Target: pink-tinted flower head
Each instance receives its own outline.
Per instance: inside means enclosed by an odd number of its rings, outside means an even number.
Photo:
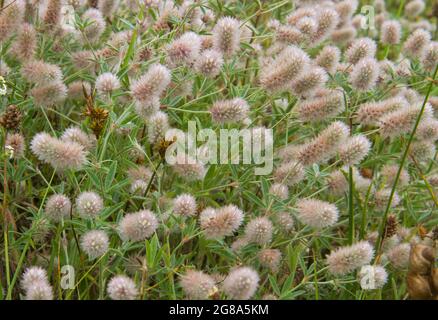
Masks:
[[[108,284],[107,291],[109,297],[113,300],[135,300],[138,294],[138,290],[136,286],[134,281],[130,278],[126,276],[122,275],[119,275],[112,277]]]
[[[93,43],[97,43],[104,31],[106,26],[106,23],[102,15],[101,11],[94,8],[89,8],[82,14],[82,19],[85,23],[85,27],[83,29],[83,38],[84,36],[83,42],[86,43],[88,42]]]
[[[414,125],[422,105],[418,103],[414,105],[409,105],[400,109],[388,113],[381,117],[379,121],[380,125],[380,132],[383,137],[396,137],[411,131]],[[423,115],[422,119],[425,120],[433,117],[433,112],[432,108],[430,104],[426,104]]]
[[[333,225],[337,222],[339,214],[337,207],[333,204],[321,200],[315,199],[302,199],[297,201],[296,207],[298,219],[303,223],[313,228],[320,229],[328,227]]]
[[[386,253],[386,255],[389,261],[394,268],[399,269],[407,269],[409,262],[409,258],[411,249],[411,245],[408,243],[401,243],[389,249]]]
[[[284,184],[288,186],[292,186],[298,183],[304,179],[304,169],[302,165],[298,162],[293,160],[291,160],[281,164],[274,172],[274,178],[277,183]]]
[[[26,300],[53,300],[53,290],[49,283],[46,271],[40,267],[34,266],[33,267],[27,268],[23,274],[22,279],[20,284],[23,289],[25,293],[24,298]]]
[[[232,235],[239,227],[242,223],[243,219],[243,213],[240,209],[233,205],[229,205],[224,207],[217,209],[208,208],[202,211],[200,215],[200,224],[203,231],[206,237],[212,239],[217,238],[219,239],[228,236]]]
[[[249,243],[255,243],[261,245],[267,244],[271,241],[273,232],[273,227],[272,223],[268,218],[264,217],[259,217],[252,220],[246,225],[245,230],[245,237]]]
[[[353,88],[359,91],[368,91],[374,88],[378,78],[379,74],[380,67],[377,61],[373,58],[364,58],[358,62],[353,68],[350,75],[349,80]]]
[[[411,0],[405,5],[404,9],[404,13],[406,17],[411,18],[415,18],[421,15],[421,14],[424,10],[426,6],[423,0]]]
[[[317,137],[312,139],[301,148],[299,152],[298,159],[305,167],[314,163],[320,163],[326,161],[332,157],[337,151],[340,146],[344,143],[347,138],[349,134],[349,128],[343,122],[335,121],[328,127],[321,132]]]
[[[306,69],[306,66],[310,63],[310,59],[306,53],[298,47],[292,46],[288,46],[277,56],[273,62],[265,67],[261,70],[260,81],[261,85],[267,90],[273,92],[283,90]]]
[[[40,86],[37,86],[31,89],[30,93],[36,106],[49,107],[54,106],[61,103],[66,99],[67,93],[67,88],[61,80],[57,80]]]
[[[173,65],[177,66],[182,65],[186,65],[191,66],[199,58],[199,54],[201,49],[201,38],[196,33],[192,32],[186,32],[180,37],[172,42],[169,46],[167,50],[167,54],[170,61]]]
[[[427,31],[423,29],[416,29],[413,33],[409,35],[403,46],[403,53],[408,57],[420,59],[423,55],[431,40],[431,34]]]
[[[44,213],[50,220],[57,222],[70,217],[71,209],[71,202],[69,198],[64,195],[60,194],[54,194],[48,198],[45,206]]]
[[[309,97],[307,96],[312,96],[315,91],[323,87],[328,80],[328,76],[325,70],[320,67],[314,66],[307,69],[303,71],[302,75],[292,82],[291,86],[291,90],[294,95],[303,97],[304,96]]]
[[[175,214],[185,216],[193,216],[196,214],[197,206],[195,198],[192,195],[188,194],[182,194],[175,198],[174,203],[174,209],[173,209]]]
[[[328,73],[332,74],[336,72],[336,69],[338,64],[340,60],[341,53],[339,48],[335,46],[324,46],[315,59],[316,64],[325,69]]]
[[[362,289],[365,290],[379,289],[383,287],[386,283],[388,279],[388,274],[385,269],[385,268],[379,265],[365,265],[361,270],[359,274],[360,284],[365,283],[370,285],[368,286],[363,286]],[[372,275],[372,278],[369,277]]]
[[[33,59],[36,52],[37,47],[37,43],[36,32],[34,28],[31,24],[25,23],[21,25],[21,26],[14,44],[12,50],[14,54],[20,61],[24,62]]]
[[[340,147],[339,154],[341,161],[346,165],[350,166],[359,164],[368,154],[371,148],[371,143],[363,134],[359,134],[349,138],[345,143],[345,144]]]
[[[34,266],[27,268],[23,274],[22,277],[20,284],[23,289],[26,290],[32,286],[34,284],[38,282],[48,282],[48,279],[46,270],[38,266]]]
[[[257,255],[259,261],[261,265],[262,266],[267,268],[271,271],[273,272],[277,272],[279,268],[282,256],[281,251],[278,249],[262,249]]]
[[[376,52],[376,45],[375,41],[369,38],[359,38],[354,40],[345,53],[346,61],[352,64],[358,63],[361,59],[369,57],[374,57]]]
[[[29,82],[33,84],[39,85],[43,85],[53,83],[51,82],[61,81],[63,76],[60,67],[56,65],[50,64],[40,60],[31,60],[23,65],[21,72],[24,78]]]
[[[97,6],[100,11],[104,17],[112,17],[116,12],[120,4],[120,1],[118,0],[98,0],[97,2]]]
[[[244,99],[240,98],[236,98],[229,100],[220,100],[215,102],[211,108],[210,111],[213,121],[223,124],[224,123],[229,123],[238,122],[243,120],[247,117],[249,110],[249,105]]]
[[[107,72],[98,76],[96,80],[96,89],[99,94],[104,95],[109,94],[116,90],[120,88],[120,82],[118,78],[113,74],[109,72]]]
[[[428,72],[433,72],[435,67],[438,63],[438,42],[434,41],[429,44],[426,48],[421,59],[422,64],[424,69]]]
[[[84,149],[85,150],[89,151],[90,150],[95,146],[96,142],[96,138],[94,135],[90,135],[81,130],[79,127],[76,127],[72,126],[65,130],[60,139],[65,142],[72,142],[80,144]]]
[[[137,241],[141,241],[152,236],[158,226],[158,221],[155,215],[152,211],[146,210],[142,210],[135,213],[131,213],[126,215],[120,220],[119,225],[119,231],[120,235],[123,240]]]
[[[9,152],[11,157],[15,159],[18,159],[24,156],[25,148],[26,148],[24,138],[22,134],[18,133],[9,133],[6,135],[5,142],[5,147],[8,151]]]
[[[344,97],[342,91],[338,90],[326,89],[322,89],[317,91],[314,97],[304,100],[299,101],[295,107],[299,119],[304,122],[320,122],[336,116],[345,110],[345,106]]]
[[[385,164],[381,169],[380,173],[383,179],[383,181],[388,187],[392,188],[393,185],[399,168],[399,164]],[[408,172],[406,169],[402,169],[401,173],[400,174],[397,186],[400,187],[404,187],[408,185],[409,183],[410,177]]]
[[[73,142],[64,142],[55,138],[44,132],[34,135],[34,137],[31,142],[31,150],[38,158],[40,160],[50,164],[57,170],[63,171],[68,169],[79,170],[86,163],[86,153],[80,144]]]
[[[337,250],[331,252],[327,258],[327,262],[329,269],[329,271],[335,275],[344,275],[349,273],[365,265],[370,263],[374,255],[374,251],[372,247],[369,242],[365,241],[361,241],[357,243],[350,246],[338,248]]]
[[[402,33],[401,28],[401,24],[396,20],[388,20],[384,22],[383,23],[381,29],[381,41],[383,44],[392,45],[400,43]]]
[[[212,277],[205,273],[201,271],[189,270],[181,276],[180,280],[180,284],[187,298],[192,299],[208,299],[212,295],[218,290],[216,286],[215,281]]]
[[[408,103],[406,99],[400,96],[396,97],[390,98],[376,102],[367,102],[360,105],[357,114],[358,121],[363,125],[377,125],[381,117],[388,113],[408,106]]]
[[[222,53],[224,57],[228,58],[232,56],[239,49],[241,32],[240,29],[240,22],[232,17],[223,17],[218,20],[212,32],[213,34],[213,47],[217,50]]]
[[[204,164],[188,155],[177,155],[175,163],[171,166],[174,172],[185,180],[190,181],[203,180],[205,175],[206,171]]]
[[[280,183],[275,183],[273,184],[272,184],[269,190],[270,194],[271,194],[277,197],[282,200],[286,200],[289,196],[289,193],[288,186],[284,184]]]
[[[156,143],[165,138],[165,134],[169,127],[168,118],[167,114],[163,112],[159,111],[151,115],[151,116],[148,121],[148,139],[151,144],[152,144]]]
[[[131,92],[134,99],[141,103],[146,103],[150,101],[155,97],[159,97],[162,93],[167,87],[170,83],[171,77],[170,71],[164,66],[159,64],[156,64],[151,66],[147,72],[142,76],[131,84]]]
[[[317,29],[313,36],[311,40],[311,46],[315,46],[317,45],[326,39],[331,36],[332,32],[334,31],[336,27],[339,23],[339,15],[334,9],[327,7],[318,10],[316,20],[317,18],[318,25]]]
[[[207,49],[209,50],[202,51],[199,57],[196,61],[195,65],[195,69],[201,74],[207,77],[216,77],[220,72],[220,70],[224,62],[222,55],[219,51],[211,49]]]

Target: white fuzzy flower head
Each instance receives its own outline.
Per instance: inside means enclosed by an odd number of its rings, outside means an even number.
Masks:
[[[311,67],[303,72],[304,73],[291,83],[291,91],[297,96],[305,97],[312,96],[314,92],[322,87],[328,80],[328,76],[326,72],[323,68],[314,66],[316,67]]]
[[[307,166],[316,163],[324,162],[334,156],[339,148],[346,140],[349,135],[349,128],[344,122],[336,121],[320,132],[318,136],[312,139],[302,146],[298,152],[298,159],[303,165]]]
[[[96,80],[96,89],[99,94],[104,95],[109,94],[116,90],[120,88],[120,82],[118,78],[113,74],[109,72],[107,72],[98,76]]]
[[[241,32],[240,29],[240,22],[232,17],[221,17],[217,22],[213,30],[213,48],[219,51],[226,57],[229,58],[239,49]]]
[[[180,194],[174,201],[174,213],[178,215],[187,216],[195,216],[197,207],[195,198],[192,195],[188,194]]]
[[[424,52],[421,60],[422,62],[423,68],[428,72],[433,72],[435,67],[438,63],[438,42],[434,41],[427,46]]]
[[[49,283],[43,282],[36,282],[31,285],[28,288],[25,293],[24,299],[27,300],[53,300],[53,290]]]
[[[24,298],[26,300],[53,300],[53,290],[48,280],[47,274],[45,270],[36,266],[34,266],[27,269],[24,273],[20,284],[25,293]]]
[[[381,41],[383,44],[392,45],[400,43],[401,35],[401,25],[398,21],[394,20],[388,20],[384,22],[383,23],[381,29]]]
[[[45,208],[44,213],[49,219],[53,221],[58,222],[69,217],[71,210],[71,203],[69,199],[65,196],[61,194],[54,194],[48,198]]]
[[[112,300],[135,300],[138,294],[138,290],[133,280],[126,276],[122,275],[117,275],[112,278],[108,283],[107,292],[109,296]]]
[[[262,266],[267,268],[271,270],[273,272],[277,272],[280,264],[282,255],[280,250],[278,249],[262,249],[257,255],[259,261]]]
[[[97,193],[90,191],[86,192],[82,192],[76,200],[76,209],[80,216],[86,218],[93,218],[97,216],[103,209],[103,201],[101,197]]]
[[[239,228],[242,223],[243,219],[243,213],[240,209],[233,205],[229,205],[218,209],[207,208],[202,211],[200,215],[200,222],[201,228],[205,234],[206,238],[213,239],[219,239],[231,235]]]
[[[158,142],[162,139],[164,138],[165,134],[169,127],[168,116],[165,112],[158,111],[151,116],[148,121],[149,126],[148,127],[148,139],[151,144],[154,144]]]
[[[286,200],[289,196],[289,190],[287,186],[287,185],[280,183],[275,183],[273,184],[272,184],[269,190],[270,194],[271,194],[277,197],[282,200]]]
[[[195,64],[195,69],[201,74],[208,77],[216,77],[220,72],[220,70],[224,62],[222,55],[219,51],[211,49],[202,52],[197,60]]]
[[[331,226],[337,222],[339,214],[339,212],[336,206],[325,201],[320,200],[316,199],[301,199],[296,203],[297,211],[297,215],[299,220],[305,224],[317,229],[325,228]]]
[[[409,264],[409,258],[411,249],[411,245],[408,243],[402,243],[400,244],[395,246],[389,249],[386,253],[386,255],[392,266],[397,269],[407,269],[407,268]]]
[[[177,155],[176,160],[172,167],[176,174],[183,178],[184,180],[189,181],[203,180],[206,172],[206,169],[202,162],[192,158],[188,155]]]
[[[371,143],[364,135],[360,134],[348,139],[345,144],[340,147],[339,154],[341,159],[345,165],[350,166],[359,164],[368,154],[371,148]]]
[[[274,177],[275,181],[279,184],[283,184],[287,186],[292,186],[298,183],[304,179],[305,172],[303,167],[298,161],[291,160],[280,165],[274,172]]]
[[[380,173],[386,186],[391,187],[391,189],[393,185],[399,168],[399,164],[387,164],[383,166]],[[410,180],[410,177],[408,172],[406,169],[402,169],[401,173],[400,174],[398,182],[397,187],[404,187],[408,185]]]
[[[37,266],[33,266],[28,268],[27,268],[23,274],[21,280],[20,285],[25,291],[29,288],[34,284],[40,282],[48,282],[47,271],[42,268]]]
[[[258,287],[259,277],[256,271],[249,267],[241,267],[231,271],[224,281],[223,286],[224,292],[232,299],[243,300],[247,300],[251,298],[255,293]]]
[[[378,78],[379,74],[380,67],[378,62],[373,58],[364,58],[357,63],[353,68],[350,75],[349,80],[353,88],[359,91],[368,91],[374,87]]]
[[[201,46],[201,38],[196,33],[192,32],[186,32],[180,37],[172,42],[169,46],[167,52],[169,58],[172,64],[176,66],[181,65],[186,65],[190,66],[197,60],[200,52]]]
[[[285,233],[290,233],[294,228],[294,224],[295,226],[294,220],[292,216],[289,212],[278,212],[274,218],[276,226]]]
[[[103,255],[108,250],[109,244],[109,240],[108,236],[104,231],[100,230],[92,230],[87,232],[82,236],[81,241],[81,247],[83,251],[87,254],[90,259],[94,259],[99,257]]]
[[[310,63],[310,59],[306,52],[295,46],[288,46],[278,54],[274,60],[261,69],[260,76],[260,82],[263,88],[270,92],[277,92],[288,88],[291,82],[297,78],[306,68]]]
[[[131,213],[124,216],[120,221],[118,226],[120,235],[123,240],[140,241],[150,237],[154,233],[158,226],[158,221],[155,215],[152,211],[146,210],[142,210],[135,213]]]
[[[207,274],[201,271],[192,270],[188,270],[185,274],[181,276],[180,280],[180,284],[186,296],[190,299],[208,299],[212,295],[217,292],[218,288],[216,287],[215,282],[213,278]]]
[[[269,244],[272,238],[273,231],[273,227],[272,223],[268,218],[264,217],[259,217],[252,220],[246,225],[245,232],[245,237],[249,243],[255,243],[261,245]]]
[[[362,266],[370,263],[374,255],[374,251],[370,243],[366,241],[361,241],[357,243],[350,246],[338,248],[338,249],[330,253],[327,258],[327,262],[329,269],[329,271],[335,275],[344,275],[349,273]]]
[[[210,111],[213,121],[221,124],[228,123],[238,122],[242,121],[247,117],[249,110],[249,105],[244,99],[240,98],[235,98],[230,100],[224,100],[216,101],[211,108]]]
[[[430,43],[431,38],[431,34],[427,31],[423,29],[418,29],[411,33],[405,42],[403,48],[403,53],[407,56],[413,58],[421,58],[423,55],[425,50]]]
[[[376,44],[373,39],[367,38],[361,38],[354,40],[345,53],[345,56],[348,63],[354,64],[358,63],[362,59],[368,57],[374,57],[376,50]]]
[[[89,150],[93,148],[95,146],[96,142],[96,138],[94,135],[90,135],[81,130],[79,127],[74,127],[74,126],[66,129],[62,135],[60,139],[63,141],[68,142],[74,142],[79,144],[83,146],[84,150]]]

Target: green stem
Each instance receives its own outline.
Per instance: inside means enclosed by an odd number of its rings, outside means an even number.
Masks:
[[[349,170],[349,177],[348,175],[349,181],[349,201],[348,199],[349,207],[349,225],[348,242],[350,245],[353,244],[355,235],[355,228],[354,213],[354,209],[353,204],[354,206],[353,199],[354,190],[353,179],[353,169],[350,165]]]
[[[4,245],[5,259],[6,279],[7,283],[8,291],[10,291],[11,285],[10,275],[9,256],[8,237],[8,229],[7,226],[4,230]],[[7,300],[10,300],[11,298],[8,294]]]

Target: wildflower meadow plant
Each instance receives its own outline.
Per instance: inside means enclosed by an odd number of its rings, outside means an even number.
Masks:
[[[438,300],[437,240],[438,170],[436,143],[438,136],[438,59],[437,6],[434,1],[332,0],[257,1],[211,0],[118,1],[5,0],[0,2],[0,185],[1,218],[0,231],[0,299],[44,300],[269,299],[427,299]]]

